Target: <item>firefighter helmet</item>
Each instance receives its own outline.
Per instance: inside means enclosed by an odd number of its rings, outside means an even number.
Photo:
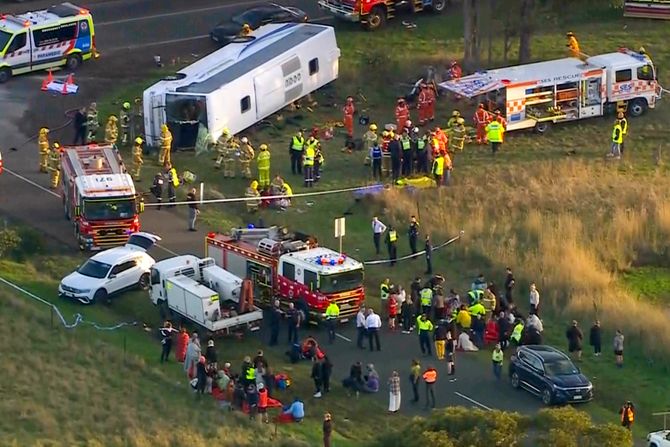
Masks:
[[[242,137],[240,141],[242,142],[240,143],[247,144],[248,142],[248,138],[246,137]]]
[[[369,129],[369,130],[375,132],[373,131],[377,131],[377,125],[373,123],[374,124],[370,124]]]
[[[641,46],[638,51],[639,54],[644,55],[646,54],[646,49],[642,46]]]
[[[460,112],[458,110],[454,110],[452,113],[453,118],[454,117],[458,117],[460,116]]]
[[[458,117],[456,121],[458,125],[462,124],[465,124],[465,120],[462,117]]]
[[[163,132],[164,133],[169,131],[167,124],[163,124],[161,127],[161,132]]]
[[[49,129],[45,127],[42,127],[39,132],[40,136],[45,136],[49,133]]]
[[[259,185],[258,181],[254,180],[253,180],[250,185],[251,188],[255,190],[257,189]]]
[[[418,127],[414,127],[413,129],[413,133],[418,134],[420,130],[419,129]]]
[[[123,110],[129,110],[130,108],[130,103],[128,102],[124,102],[122,106],[123,108]]]
[[[230,130],[228,128],[224,128],[222,131],[222,135],[225,136],[230,136]]]
[[[407,120],[405,123],[405,127],[411,128],[412,126],[412,122],[411,120]]]
[[[261,144],[259,148],[261,151],[268,150],[268,146],[265,144]]]
[[[574,36],[574,33],[572,32],[567,32],[566,35],[567,36],[569,37]]]
[[[118,121],[118,118],[114,115],[110,115],[109,117],[109,121],[114,123]],[[165,124],[162,126],[168,127]]]
[[[53,144],[53,148],[55,149],[59,149],[60,147],[60,146],[59,142],[54,142]]]
[[[384,137],[385,138],[389,136],[389,132],[387,131],[383,131],[382,133],[382,137]]]
[[[624,114],[623,111],[619,111],[617,114],[617,118],[619,119],[623,119],[624,118]]]
[[[144,142],[143,141],[141,137],[137,137],[135,140],[135,143],[139,145],[140,145]]]

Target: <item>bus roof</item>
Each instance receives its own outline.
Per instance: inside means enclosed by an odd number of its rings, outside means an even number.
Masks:
[[[332,274],[362,269],[364,265],[360,262],[347,256],[325,247],[318,247],[311,249],[288,253],[282,256],[282,258],[286,257],[294,259],[296,264],[306,268],[314,269],[318,266],[320,271],[325,274]],[[326,264],[316,262],[321,259],[326,259]],[[331,265],[331,260],[334,261]],[[338,262],[340,259],[342,262]]]
[[[255,38],[249,42],[239,43],[232,43],[183,69],[179,73],[186,76],[181,81],[182,86],[175,90],[180,93],[207,94],[217,90],[226,84],[257,68],[314,36],[333,29],[325,25],[287,23],[289,24],[271,24],[263,26],[252,33]]]

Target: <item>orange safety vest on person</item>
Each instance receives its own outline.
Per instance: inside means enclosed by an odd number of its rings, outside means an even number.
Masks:
[[[437,379],[437,372],[434,368],[430,368],[424,372],[422,378],[423,376],[423,379],[426,383],[431,384],[435,383]]]
[[[405,124],[409,119],[409,110],[405,102],[396,106],[395,113],[397,128],[397,132],[401,132]]]
[[[258,408],[267,408],[268,404],[268,393],[266,388],[265,388],[258,390],[258,399],[259,397],[258,404]]]
[[[631,424],[633,423],[635,418],[634,415],[634,410],[631,408],[623,408],[621,414],[621,419],[622,423],[626,423],[627,422]]]

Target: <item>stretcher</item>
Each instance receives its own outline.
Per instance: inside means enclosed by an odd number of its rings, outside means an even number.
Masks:
[[[401,178],[396,182],[396,186],[402,188],[408,187],[418,189],[424,189],[433,188],[437,186],[435,180],[426,176],[411,178]]]

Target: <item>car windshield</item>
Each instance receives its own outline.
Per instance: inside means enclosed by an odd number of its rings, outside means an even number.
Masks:
[[[82,275],[94,278],[105,278],[111,268],[111,265],[107,264],[91,259],[88,260],[76,271]]]
[[[351,290],[360,287],[363,281],[363,270],[354,270],[352,271],[327,275],[320,275],[320,279],[319,290],[323,293],[337,293]]]
[[[575,367],[573,363],[568,360],[560,360],[548,363],[545,363],[545,370],[547,374],[551,376],[568,375],[572,375],[580,373],[576,367]]]
[[[131,218],[135,215],[136,209],[135,199],[110,199],[108,200],[86,200],[84,203],[83,213],[87,220],[105,220],[126,219]]]
[[[259,28],[261,19],[260,14],[257,10],[250,10],[242,13],[232,18],[232,22],[233,22],[242,26],[245,24],[247,24],[253,29]]]
[[[4,31],[0,31],[0,51],[4,50],[9,41],[12,37],[13,35]]]

